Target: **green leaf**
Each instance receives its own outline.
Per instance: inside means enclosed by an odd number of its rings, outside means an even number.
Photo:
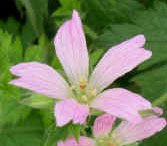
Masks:
[[[32,112],[31,116],[29,116],[26,120],[21,122],[21,121],[15,126],[7,126],[1,129],[0,130],[0,145],[5,146],[41,146],[42,138],[43,128],[40,121],[39,115],[34,112]]]
[[[0,58],[1,62],[0,69],[0,79],[1,83],[0,84],[3,82],[4,83],[8,81],[11,77],[10,73],[9,72],[9,68],[11,64],[15,64],[21,61],[22,59],[22,50],[23,50],[21,42],[19,38],[17,36],[14,40],[12,37],[8,32],[0,30]]]
[[[70,124],[69,129],[69,134],[70,132],[72,137],[73,136],[76,140],[77,142],[79,140],[80,134],[80,130],[81,126],[82,125],[78,124],[73,125],[75,124]]]
[[[139,114],[144,118],[154,115],[159,116],[159,114],[155,112],[155,111],[151,109],[146,109],[148,110],[139,110]]]
[[[20,103],[31,107],[34,108],[40,109],[43,108],[47,108],[52,105],[54,104],[54,99],[52,99],[42,95],[34,93],[32,93],[30,97],[26,98],[24,98],[24,99],[20,101]]]
[[[165,94],[167,90],[167,79],[166,75],[167,71],[167,56],[166,58],[167,50],[167,36],[166,38],[167,30],[167,5],[163,3],[155,3],[154,8],[139,13],[135,16],[131,18],[133,24],[125,24],[113,25],[108,29],[104,32],[104,34],[100,36],[96,43],[101,47],[110,48],[110,47],[128,39],[138,34],[144,34],[146,38],[146,43],[145,47],[152,51],[153,57],[138,67],[134,74],[130,77],[131,81],[135,82],[140,88],[139,93],[151,101],[153,101],[158,98]],[[151,138],[151,140],[146,140],[146,142],[142,143],[143,146],[148,145],[155,146],[160,145],[165,146],[167,133],[165,130]]]
[[[30,46],[35,40],[36,38],[35,32],[33,31],[32,30],[31,24],[28,20],[22,27],[21,35],[21,39],[23,43],[24,47]]]
[[[47,49],[45,43],[46,39],[45,41],[45,36],[41,36],[39,40],[39,44],[37,45],[31,46],[26,49],[25,56],[25,60],[23,60],[27,62],[30,61],[37,61],[41,62],[41,61],[43,62],[46,58],[46,51]]]
[[[8,84],[8,83],[12,78],[12,77],[9,71],[10,66],[22,61],[22,52],[23,50],[21,42],[19,38],[17,36],[14,40],[12,37],[8,32],[0,30],[0,58],[1,62],[0,67],[0,108],[1,112],[0,113],[0,127],[10,123],[11,124],[15,124],[20,120],[22,120],[26,118],[29,114],[31,110],[31,109],[26,107],[22,105],[18,102],[22,95],[22,94],[19,89]]]
[[[76,138],[76,140],[78,140],[80,135],[80,125],[78,124],[74,125],[71,121],[70,123],[62,127],[55,127],[55,124],[54,124],[51,126],[50,127],[45,134],[45,138],[43,143],[44,145],[45,146],[56,146],[57,142],[61,140],[65,140],[69,137],[71,137],[71,136]]]
[[[32,0],[19,0],[26,9],[26,11],[28,18],[31,23],[33,28],[36,35],[37,36],[39,36],[44,33],[44,21],[46,17],[47,19],[48,11],[48,0],[34,0],[36,1]]]
[[[89,27],[90,27],[99,32],[103,32],[103,28],[112,23],[118,22],[120,23],[124,22],[128,22],[132,21],[130,19],[131,16],[136,14],[137,11],[143,10],[143,7],[137,1],[133,0],[128,0],[124,1],[118,0],[90,0],[85,2],[85,0],[81,0],[81,10],[86,14],[85,17],[85,21]]]
[[[40,108],[40,113],[43,124],[46,129],[47,129],[54,124],[55,125],[54,109],[54,106],[53,105],[49,106],[49,108],[41,109]]]
[[[80,9],[80,1],[76,0],[59,0],[61,5],[61,7],[55,11],[52,15],[53,16],[66,16],[71,15],[72,11],[75,9],[79,11]]]
[[[104,52],[104,50],[103,49],[99,49],[97,50],[96,50],[92,53],[90,55],[90,62],[92,66],[95,66],[102,56]]]
[[[68,138],[69,134],[69,128],[68,130],[69,125],[65,125],[64,127],[55,127],[55,124],[51,126],[50,127],[45,134],[45,136],[43,144],[45,146],[57,146],[57,142],[61,140],[66,140],[64,139]]]
[[[10,17],[6,20],[8,21],[3,22],[5,21],[0,21],[0,28],[6,31],[7,31],[12,34],[17,35],[19,34],[20,25],[19,21],[18,21],[12,17]]]
[[[68,19],[71,19],[71,15],[74,9],[78,11],[80,10],[80,1],[76,0],[59,0],[61,5],[57,10],[53,12],[52,17],[53,19],[54,17],[54,21],[57,26],[60,27],[64,22],[65,21]]]
[[[161,106],[159,105],[163,106],[161,105],[165,106],[167,103],[167,93],[164,94],[160,97],[154,101],[152,105],[155,106]]]
[[[10,62],[12,62],[12,64],[16,64],[22,61],[23,59],[23,49],[21,41],[19,37],[16,37],[13,43],[10,45],[9,51],[8,55],[9,53]]]

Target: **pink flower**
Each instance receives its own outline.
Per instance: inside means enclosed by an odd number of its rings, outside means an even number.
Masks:
[[[166,121],[164,118],[160,118],[156,116],[151,116],[144,119],[140,122],[136,124],[125,121],[121,122],[112,132],[112,126],[115,120],[115,117],[108,114],[104,114],[104,115],[98,117],[95,121],[93,128],[93,133],[95,138],[93,139],[87,137],[81,136],[78,143],[77,143],[73,137],[69,138],[65,141],[60,141],[58,144],[58,146],[122,146],[132,144],[138,141],[140,141],[149,137],[153,135],[157,132],[161,131],[166,125]]]
[[[145,39],[143,35],[138,35],[124,42],[109,49],[97,65],[93,72],[89,77],[89,70],[88,72],[89,64],[88,51],[81,21],[78,13],[74,10],[72,15],[72,19],[63,24],[58,31],[54,41],[56,53],[61,63],[68,78],[68,82],[54,69],[45,64],[36,62],[21,63],[11,67],[10,72],[15,75],[20,77],[9,82],[11,84],[28,89],[40,94],[43,94],[49,97],[59,99],[61,100],[55,104],[55,114],[57,126],[62,126],[66,124],[71,120],[75,123],[83,124],[85,121],[89,113],[89,107],[97,109],[127,120],[131,122],[139,122],[142,118],[138,112],[139,110],[150,109],[152,108],[151,103],[139,95],[122,88],[115,88],[102,91],[117,79],[133,69],[138,65],[151,57],[152,53],[149,51],[144,49],[143,46],[145,42]]]

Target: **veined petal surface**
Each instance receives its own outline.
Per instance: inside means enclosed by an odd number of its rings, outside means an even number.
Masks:
[[[87,79],[88,75],[88,63],[89,61],[88,54],[85,37],[84,34],[82,27],[82,24],[79,16],[77,12],[74,10],[72,15],[72,19],[65,22],[59,29],[54,40],[55,47],[56,51],[56,53],[63,67],[65,72],[67,75],[69,79],[72,84],[77,84],[79,80],[81,77]]]
[[[112,129],[112,126],[114,122],[116,119],[116,117],[109,114],[104,114],[96,118],[93,126],[93,133],[95,137],[102,137],[110,133]]]
[[[119,88],[114,88],[105,91],[97,96],[92,102],[91,107],[98,109],[115,116],[126,120],[133,123],[137,123],[141,121],[142,119],[142,118],[139,113],[139,110],[151,109],[152,108],[151,103],[139,95],[125,89]]]
[[[69,122],[71,121],[75,124],[80,123],[80,124],[84,124],[88,115],[89,111],[89,107],[86,105],[78,103],[75,100],[71,99],[66,99],[62,101],[56,103],[55,108],[55,113],[54,113],[56,118],[57,126],[61,126],[60,127],[65,125]]]
[[[113,47],[106,52],[95,68],[90,78],[90,86],[91,84],[92,88],[96,88],[99,91],[101,91],[116,80],[118,78],[122,76],[133,69],[138,65],[151,57],[152,54],[151,51],[146,50],[143,48],[142,48],[145,42],[145,39],[143,35],[138,35],[120,44]]]
[[[127,145],[144,139],[149,137],[162,130],[166,125],[166,120],[164,118],[160,118],[156,116],[151,116],[144,119],[139,123],[135,124],[124,121],[120,124],[118,128],[116,128],[114,132],[113,132],[116,137],[120,140],[122,145]]]
[[[72,97],[72,93],[67,83],[59,73],[55,70],[47,65],[42,63],[34,62],[30,62],[26,63],[21,63],[14,66],[10,68],[11,73],[16,76],[20,77],[9,82],[11,84],[28,89],[40,94],[43,94],[49,97],[60,99],[68,98]]]

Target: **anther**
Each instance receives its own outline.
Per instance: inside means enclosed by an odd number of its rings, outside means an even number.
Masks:
[[[112,138],[116,138],[116,136],[113,132],[112,137]]]
[[[83,80],[85,79],[81,77],[79,81],[79,84],[81,89],[85,89],[87,85],[87,81],[85,80]]]
[[[108,145],[109,146],[115,146],[115,145],[111,140]]]
[[[120,144],[121,140],[120,142],[120,138],[119,140],[118,138],[114,141],[118,144]]]
[[[81,98],[83,101],[87,101],[88,99],[89,98],[85,95],[82,95]]]
[[[76,86],[72,85],[71,88],[71,90],[75,90],[76,88]]]
[[[97,95],[97,91],[98,90],[94,89],[92,91],[91,89],[91,93],[90,91],[91,96],[95,97]]]

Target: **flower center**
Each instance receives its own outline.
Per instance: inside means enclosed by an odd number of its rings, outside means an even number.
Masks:
[[[86,78],[82,77],[79,79],[79,80],[78,84],[74,85],[70,85],[72,86],[70,87],[74,94],[74,97],[78,102],[86,104],[89,104],[92,99],[97,95],[97,90],[95,89],[90,88],[90,87]]]
[[[120,146],[120,145],[116,143],[115,139],[114,139],[108,135],[105,135],[107,136],[97,138],[96,142],[96,146]]]

